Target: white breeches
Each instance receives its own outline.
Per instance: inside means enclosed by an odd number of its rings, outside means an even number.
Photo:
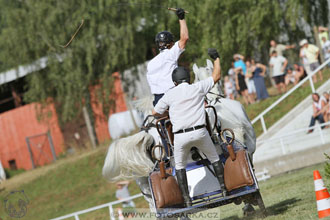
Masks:
[[[190,150],[192,147],[196,147],[205,154],[208,159],[209,159],[211,163],[213,163],[219,160],[219,157],[216,150],[214,145],[210,137],[206,128],[202,128],[194,131],[184,133],[176,134],[175,133],[174,142],[174,152],[175,168],[178,169],[185,169],[186,165],[187,157],[189,154]]]

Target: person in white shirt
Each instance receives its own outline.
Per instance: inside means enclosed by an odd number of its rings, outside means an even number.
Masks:
[[[185,19],[184,20],[185,13],[183,9],[180,8],[175,11],[179,19],[180,27],[180,40],[174,43],[174,37],[172,33],[165,31],[159,32],[156,36],[155,41],[160,53],[156,56],[148,63],[147,68],[147,80],[151,90],[151,92],[154,96],[154,100],[153,104],[156,105],[158,101],[164,94],[168,90],[174,86],[171,77],[173,70],[178,66],[177,62],[180,56],[184,50],[187,42],[189,38],[187,25]]]
[[[270,43],[269,55],[271,56],[272,55],[272,51],[276,50],[277,54],[281,56],[283,56],[283,52],[288,49],[292,49],[295,48],[295,45],[290,45],[276,44],[278,43],[274,40],[271,40]]]
[[[324,55],[325,60],[328,60],[330,57],[330,40],[327,40],[326,37],[322,37],[322,40],[323,44],[322,48]],[[328,63],[329,68],[330,67],[330,63]]]
[[[224,86],[225,94],[227,98],[234,99],[234,94],[233,96],[234,90],[234,86],[231,81],[230,82],[229,76],[225,76],[224,81]]]
[[[218,53],[215,49],[209,49],[208,52],[211,58],[214,59],[214,67],[212,75],[213,76],[194,84],[190,84],[190,74],[188,70],[183,67],[177,67],[172,74],[172,79],[175,85],[175,87],[166,92],[155,107],[153,111],[153,115],[160,116],[169,108],[169,116],[173,125],[174,141],[174,155],[176,174],[179,186],[183,195],[186,207],[191,206],[191,198],[189,197],[189,193],[186,172],[186,159],[191,148],[195,146],[205,154],[211,163],[213,167],[220,185],[223,194],[226,193],[223,176],[223,165],[219,159],[216,149],[206,128],[205,108],[205,104],[204,100],[205,96],[214,85],[214,84],[218,82],[221,76],[221,72],[220,61]]]
[[[322,97],[320,98],[321,106],[323,113],[323,117],[325,122],[328,122],[329,120],[329,115],[330,111],[329,106],[330,102],[329,101],[330,94],[328,92],[324,92]],[[328,127],[327,125],[326,127]]]
[[[309,127],[313,127],[314,126],[316,121],[319,121],[320,124],[324,124],[323,111],[321,103],[320,95],[318,93],[314,93],[312,94],[313,104],[313,114],[310,123]],[[307,133],[311,133],[314,131],[312,130],[314,129],[310,128]],[[320,127],[323,129],[324,127],[325,126]]]
[[[319,48],[311,43],[310,45],[306,39],[304,39],[300,41],[299,45],[300,45],[304,52],[303,53],[306,58],[307,58],[309,65],[310,69],[312,72],[316,70],[320,65],[318,59],[319,52]],[[322,71],[320,69],[318,72],[320,80],[322,81],[323,79]],[[316,74],[314,75],[313,76],[313,81],[314,83],[317,82]]]
[[[273,73],[272,77],[274,80],[279,93],[282,93],[282,89],[280,88],[283,88],[283,92],[287,91],[286,90],[286,87],[284,82],[285,80],[285,69],[288,63],[287,59],[282,56],[278,55],[276,50],[275,49],[272,53],[272,56],[269,63],[271,68],[273,69]]]

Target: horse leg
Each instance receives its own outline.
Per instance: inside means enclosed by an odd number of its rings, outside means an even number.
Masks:
[[[253,215],[255,213],[255,209],[254,208],[250,203],[244,202],[245,206],[242,208],[243,212],[243,214],[245,217]]]
[[[142,194],[143,194],[146,201],[148,202],[149,206],[151,212],[156,212],[156,211],[153,200],[151,194],[150,188],[149,186],[148,177],[140,177],[136,179],[136,182],[140,189]]]

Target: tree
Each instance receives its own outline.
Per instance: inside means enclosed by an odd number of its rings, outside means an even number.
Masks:
[[[49,100],[55,102],[62,121],[68,121],[75,117],[81,110],[83,106],[89,103],[89,86],[97,84],[102,84],[99,97],[105,112],[109,111],[113,103],[109,98],[112,80],[111,73],[127,69],[152,58],[154,45],[154,37],[157,32],[164,30],[169,30],[179,37],[179,27],[177,18],[174,13],[165,9],[169,7],[181,7],[190,12],[186,16],[190,34],[190,41],[180,62],[190,66],[194,62],[204,63],[207,56],[206,50],[210,47],[215,47],[219,49],[224,73],[230,66],[233,54],[238,52],[243,54],[247,57],[259,57],[263,63],[268,63],[268,56],[269,40],[288,35],[287,42],[297,42],[306,34],[302,25],[327,25],[328,8],[325,0],[290,0],[286,1],[282,0],[273,1],[267,0],[207,0],[203,1],[195,0],[186,1],[178,0],[152,0],[123,2],[119,0],[106,0],[92,1],[82,0],[60,1],[53,0],[47,1],[28,0],[24,1],[18,1],[0,0],[0,28],[0,59],[3,64],[1,68],[15,67],[21,64],[31,63],[42,57],[49,57],[49,63],[47,69],[31,74],[27,78],[28,91],[25,96],[25,101],[32,102],[45,102]],[[59,47],[68,41],[79,25],[84,18],[84,25],[68,48]],[[301,22],[303,17],[305,22]]]

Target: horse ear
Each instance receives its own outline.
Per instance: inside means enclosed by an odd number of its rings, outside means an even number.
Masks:
[[[213,64],[211,60],[207,59],[206,58],[207,67],[211,69],[213,69]]]
[[[193,71],[195,75],[195,79],[199,78],[197,77],[199,73],[199,69],[196,63],[194,63],[193,66]]]

